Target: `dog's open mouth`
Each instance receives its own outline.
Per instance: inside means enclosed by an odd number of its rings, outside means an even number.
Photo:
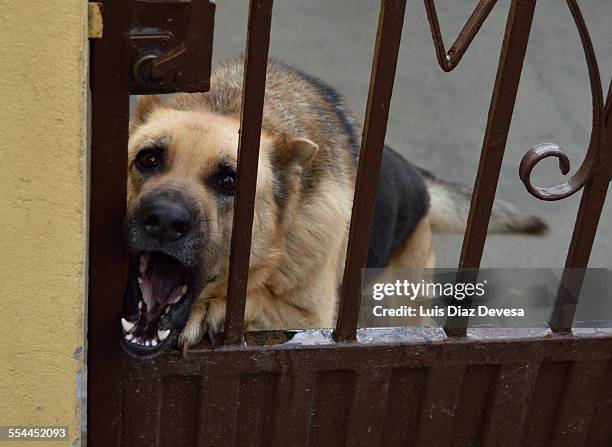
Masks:
[[[125,298],[125,313],[121,320],[122,332],[122,343],[129,353],[141,356],[147,356],[157,352],[168,346],[175,337],[176,330],[182,325],[189,310],[191,290],[194,284],[194,277],[191,273],[180,261],[173,257],[158,251],[144,252],[133,258]]]

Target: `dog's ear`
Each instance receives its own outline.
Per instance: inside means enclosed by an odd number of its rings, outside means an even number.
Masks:
[[[290,171],[299,174],[310,164],[316,155],[319,148],[317,144],[310,140],[305,138],[286,136],[282,136],[277,139],[276,144],[276,149],[274,155],[274,164],[277,169],[285,171]]]
[[[135,112],[132,117],[131,127],[134,128],[143,124],[144,124],[152,112],[154,110],[162,106],[162,101],[160,97],[155,95],[143,95],[139,97]]]

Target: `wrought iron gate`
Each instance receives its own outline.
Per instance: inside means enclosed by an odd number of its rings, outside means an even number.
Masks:
[[[510,332],[468,330],[467,318],[450,318],[444,330],[358,329],[361,269],[366,261],[372,217],[406,0],[382,0],[364,127],[339,316],[335,331],[314,331],[299,344],[286,333],[247,334],[248,344],[244,344],[244,310],[272,0],[251,0],[240,136],[238,175],[225,338],[222,346],[201,345],[184,359],[179,352],[167,352],[149,361],[129,359],[118,346],[116,330],[126,269],[120,235],[126,199],[127,147],[130,93],[207,91],[212,43],[214,4],[208,0],[174,1],[142,0],[103,0],[104,38],[92,42],[92,115],[89,339],[88,442],[90,446],[177,446],[181,445],[242,446],[465,446],[612,445],[612,332],[572,329],[573,311],[564,292],[581,288],[575,278],[562,289],[548,331],[517,330]],[[524,156],[519,173],[529,192],[543,200],[558,200],[584,189],[566,263],[567,268],[586,268],[612,172],[612,90],[604,97],[595,55],[577,0],[567,0],[582,40],[589,70],[593,100],[593,133],[585,162],[566,184],[544,189],[531,184],[530,172],[543,157],[558,157],[563,173],[569,170],[569,160],[556,145],[538,145]],[[479,268],[532,22],[536,0],[512,0],[509,12],[459,268]],[[425,0],[439,64],[447,72],[456,66],[497,1],[481,0],[454,44],[445,51],[433,0]]]

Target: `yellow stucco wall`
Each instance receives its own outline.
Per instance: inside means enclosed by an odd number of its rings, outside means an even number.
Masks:
[[[67,425],[70,429],[70,441],[64,445],[77,445],[80,434],[80,408],[77,391],[82,362],[83,320],[86,291],[86,154],[87,4],[85,0],[18,0],[0,2],[0,312],[0,425],[24,424]]]

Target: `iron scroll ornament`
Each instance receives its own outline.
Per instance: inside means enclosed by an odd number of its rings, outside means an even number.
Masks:
[[[449,72],[456,68],[478,32],[496,4],[498,0],[480,0],[462,29],[457,38],[448,51],[446,51],[435,6],[434,0],[424,0],[426,10],[438,62],[443,71]]]
[[[590,141],[584,161],[573,176],[567,181],[561,184],[549,187],[535,187],[531,181],[531,173],[535,167],[541,160],[552,157],[558,158],[560,171],[565,175],[570,171],[571,165],[569,159],[563,150],[556,144],[551,142],[539,144],[529,149],[522,159],[519,168],[519,175],[527,190],[536,198],[547,201],[554,201],[563,199],[572,195],[583,188],[591,179],[602,145],[604,130],[612,101],[612,85],[604,106],[601,78],[596,57],[588,29],[576,0],[566,0],[568,6],[579,33],[588,68],[592,100],[592,128]]]
[[[529,193],[541,200],[554,201],[567,198],[583,188],[591,179],[601,146],[605,127],[612,108],[612,81],[607,99],[604,103],[601,79],[596,56],[587,26],[576,0],[566,0],[580,37],[588,69],[592,100],[592,126],[591,137],[584,161],[573,176],[567,181],[561,184],[549,187],[534,186],[531,180],[531,172],[541,160],[552,157],[558,158],[560,171],[564,175],[568,174],[571,168],[570,160],[561,147],[553,142],[542,143],[531,147],[522,158],[519,169],[519,176]],[[434,0],[424,0],[438,62],[443,71],[449,72],[456,68],[486,19],[496,4],[496,0],[480,0],[455,41],[447,52],[445,48],[435,7]]]

